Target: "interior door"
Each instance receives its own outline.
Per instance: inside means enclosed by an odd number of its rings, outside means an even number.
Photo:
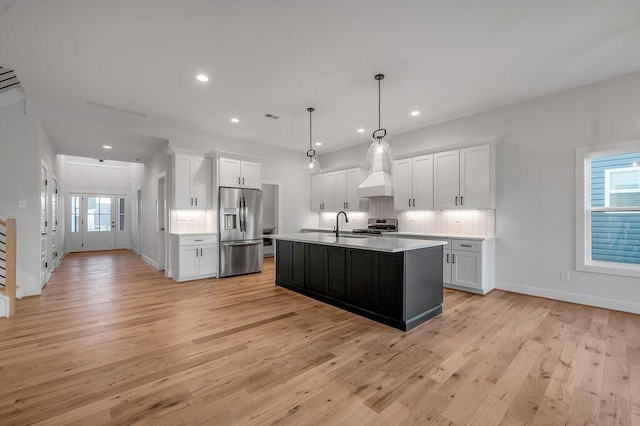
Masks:
[[[40,188],[41,191],[40,196],[40,252],[41,250],[40,282],[41,286],[45,285],[47,281],[48,269],[47,255],[48,251],[47,238],[47,228],[48,224],[47,217],[47,173],[48,171],[46,166],[43,162],[41,165]]]
[[[57,251],[57,236],[58,214],[58,184],[56,176],[52,176],[51,203],[51,240],[50,247],[51,269],[55,270],[57,263],[58,254]]]
[[[99,194],[83,194],[83,200],[84,211],[83,218],[84,222],[83,229],[83,251],[110,250],[116,248],[116,197],[113,195]]]

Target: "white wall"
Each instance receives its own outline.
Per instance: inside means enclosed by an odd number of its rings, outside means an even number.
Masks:
[[[0,156],[0,218],[17,218],[17,242],[18,296],[40,294],[39,275],[40,232],[39,223],[39,175],[40,165],[39,134],[40,128],[38,120],[25,115],[25,102],[21,101],[0,110],[0,148],[3,152]],[[26,208],[18,208],[19,199],[26,199]]]
[[[142,246],[141,255],[143,259],[155,267],[157,267],[158,255],[158,235],[157,212],[158,188],[157,183],[158,175],[166,171],[166,179],[167,205],[171,206],[173,198],[173,174],[171,166],[171,157],[166,153],[167,145],[149,159],[144,162],[144,171],[142,181],[143,196],[142,205],[143,216],[142,225]]]
[[[401,154],[432,148],[481,140],[503,134],[505,141],[498,146],[497,162],[496,257],[496,284],[498,288],[640,313],[640,284],[639,279],[575,271],[575,208],[574,151],[576,147],[640,139],[640,72],[543,97],[395,136],[391,141],[394,153]],[[319,160],[324,168],[363,161],[368,143],[348,149],[325,154]],[[560,281],[560,270],[571,270],[571,281]]]

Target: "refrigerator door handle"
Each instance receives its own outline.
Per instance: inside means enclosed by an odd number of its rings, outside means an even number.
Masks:
[[[233,243],[222,243],[223,248],[224,247],[234,247],[249,246],[258,245],[262,243],[264,241],[260,240],[256,240],[258,241],[245,242]]]
[[[246,232],[247,228],[246,219],[246,200],[244,196],[244,194],[241,199],[241,206],[242,204],[241,211],[242,224],[242,228],[241,231]]]

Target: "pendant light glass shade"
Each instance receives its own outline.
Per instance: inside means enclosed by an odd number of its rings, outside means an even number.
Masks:
[[[375,170],[383,170],[389,172],[392,170],[393,160],[393,154],[390,145],[383,139],[374,139],[369,148],[366,155],[366,166],[368,171],[370,172],[374,170],[374,162],[375,164]]]
[[[310,126],[309,127],[309,149],[306,154],[307,158],[302,166],[302,172],[311,175],[315,175],[321,173],[321,168],[319,162],[315,158],[316,153],[312,146],[312,113],[315,109],[310,107],[306,109],[309,113]]]
[[[321,168],[319,162],[313,157],[309,157],[304,163],[302,169],[303,173],[313,175],[321,173]]]
[[[379,74],[374,77],[379,82],[379,109],[379,128],[373,134],[373,140],[366,154],[366,164],[369,171],[377,170],[376,171],[382,170],[387,172],[391,172],[393,161],[393,154],[390,145],[383,139],[386,135],[386,129],[381,128],[381,122],[380,118],[381,114],[381,90],[380,83],[384,76],[383,74]]]

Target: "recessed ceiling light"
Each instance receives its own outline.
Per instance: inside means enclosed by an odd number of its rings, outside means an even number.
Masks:
[[[366,129],[360,128],[356,131],[359,133],[362,133],[366,131],[364,130]]]
[[[412,116],[416,116],[420,115],[420,111],[412,111],[411,114]]]
[[[102,148],[105,149],[112,149],[112,146],[108,145],[103,145]]]
[[[230,122],[231,121],[233,123],[238,123],[239,121],[239,119],[237,118],[231,118]]]
[[[322,144],[323,143],[319,141],[314,144],[317,146],[321,146]]]
[[[200,74],[196,76],[197,80],[201,82],[207,82],[209,80],[208,76],[207,76],[203,74]]]

